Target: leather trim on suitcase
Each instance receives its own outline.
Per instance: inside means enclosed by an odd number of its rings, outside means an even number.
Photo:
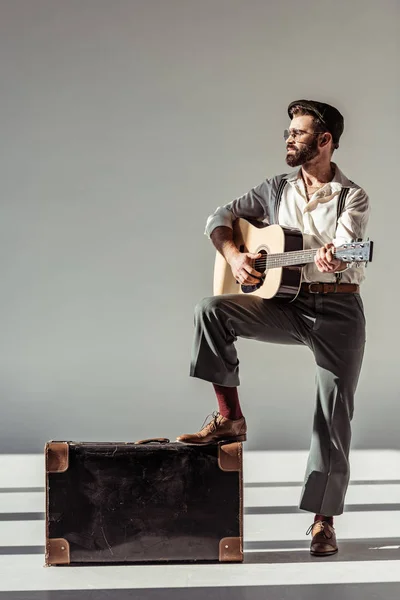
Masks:
[[[70,547],[68,541],[62,538],[54,538],[46,540],[46,550],[45,559],[46,565],[53,565],[70,564]]]
[[[46,455],[46,469],[47,473],[58,473],[67,472],[69,465],[69,446],[67,442],[48,442],[45,447]]]
[[[241,452],[242,448],[241,443],[237,442],[225,444],[220,443],[218,447],[218,463],[221,470],[226,471],[241,471],[242,465],[242,459]]]
[[[228,537],[220,539],[219,550],[219,562],[243,562],[242,538],[238,537]]]
[[[242,443],[237,442],[227,444],[221,443],[218,447],[218,463],[221,470],[226,471],[239,471],[239,525],[240,537],[233,537],[221,538],[219,546],[219,562],[243,562],[243,521],[242,517],[243,511],[243,466]]]

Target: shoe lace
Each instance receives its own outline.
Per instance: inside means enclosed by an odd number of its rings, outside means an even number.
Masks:
[[[318,533],[322,533],[323,536],[327,539],[331,539],[333,534],[330,530],[329,527],[325,527],[324,525],[329,525],[329,523],[325,521],[314,521],[310,526],[306,532],[306,535],[309,535],[312,531],[314,527],[319,527],[319,531],[316,532]]]
[[[211,432],[215,431],[217,427],[219,417],[221,416],[219,412],[215,411],[214,412],[208,415],[207,416],[204,421],[200,429],[201,430],[206,429]],[[211,421],[205,425],[207,421],[211,417]]]

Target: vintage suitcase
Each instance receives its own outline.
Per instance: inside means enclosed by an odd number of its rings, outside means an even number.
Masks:
[[[91,443],[56,441],[48,442],[45,447],[46,469],[46,565],[60,565],[90,563],[129,563],[163,561],[222,561],[241,562],[243,558],[242,543],[243,537],[242,446],[240,442],[213,444],[200,446],[171,443],[165,439],[126,443]]]

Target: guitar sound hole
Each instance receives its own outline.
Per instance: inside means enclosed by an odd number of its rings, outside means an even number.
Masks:
[[[260,254],[262,254],[262,256],[254,261],[254,267],[258,272],[265,273],[266,267],[267,251],[263,249],[262,249],[257,252]]]
[[[263,285],[265,278],[266,264],[267,254],[266,250],[262,249],[256,253],[263,255],[259,258],[255,259],[253,267],[257,271],[263,274],[263,275],[259,283],[252,285],[241,285],[241,289],[243,293],[251,293],[257,290]]]

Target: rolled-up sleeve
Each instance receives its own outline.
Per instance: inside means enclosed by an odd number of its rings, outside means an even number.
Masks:
[[[348,242],[360,239],[364,239],[370,214],[370,206],[369,197],[363,189],[359,188],[353,194],[349,195],[345,208],[338,221],[335,236],[333,242],[336,247]]]
[[[228,204],[217,208],[215,212],[208,217],[204,234],[210,237],[212,232],[216,227],[225,226],[233,228],[233,222],[239,218],[243,218],[249,221],[258,227],[264,227],[269,225],[268,201],[271,190],[271,180],[267,179],[257,186],[253,188],[247,193],[237,198]]]

